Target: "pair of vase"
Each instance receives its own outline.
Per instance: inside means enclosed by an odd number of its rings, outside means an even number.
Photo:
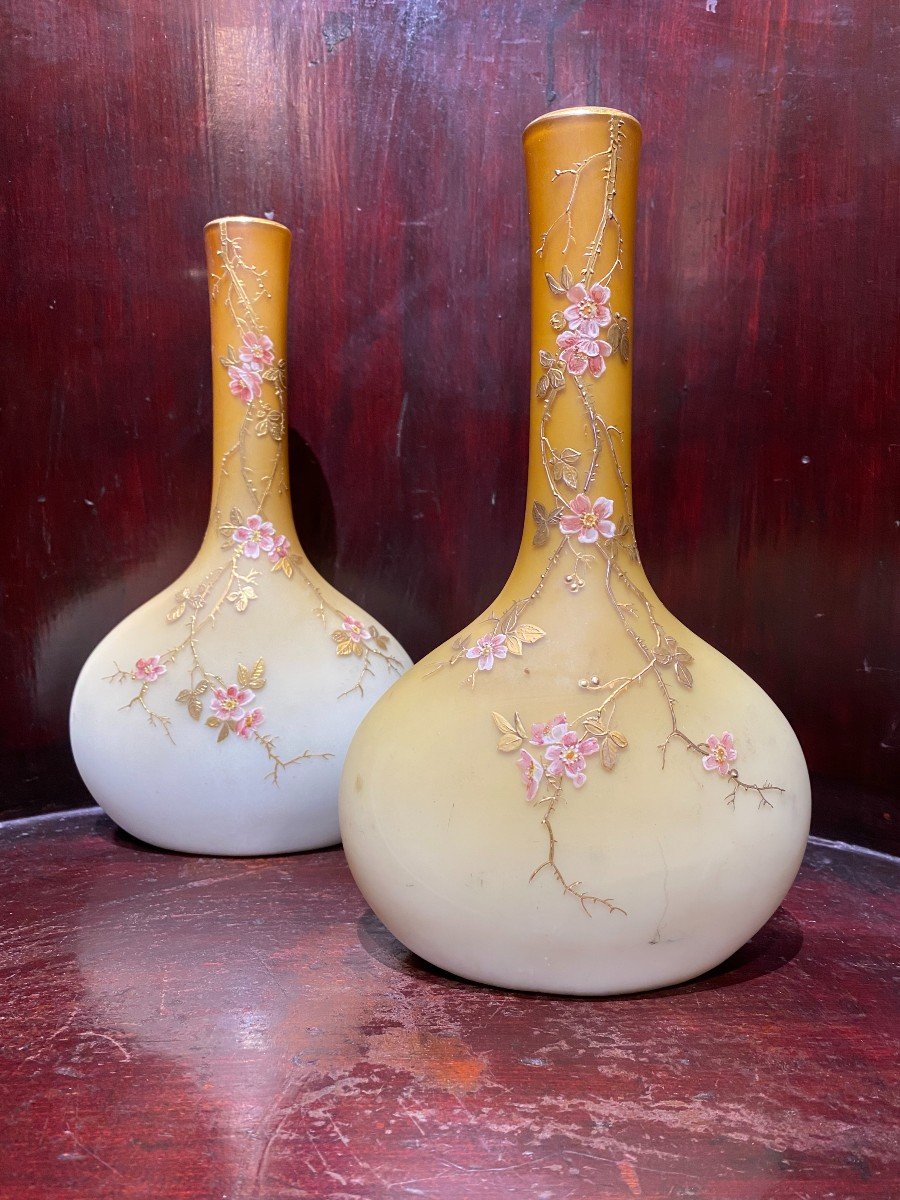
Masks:
[[[630,467],[630,418],[633,255],[640,126],[616,110],[587,108],[550,112],[527,127],[524,137],[532,239],[533,381],[527,517],[519,554],[508,582],[490,610],[414,667],[390,633],[318,575],[299,546],[288,493],[284,360],[289,231],[277,223],[242,217],[211,222],[206,231],[212,325],[215,482],[209,527],[197,559],[173,585],[114,629],[87,660],[73,698],[71,732],[78,769],[101,806],[128,832],[160,846],[194,853],[267,855],[343,842],[354,877],[377,915],[411,950],[450,972],[498,986],[574,994],[622,993],[678,983],[716,966],[761,927],[783,899],[800,865],[809,825],[809,782],[802,752],[786,720],[754,682],[676,620],[658,600],[645,576],[635,540]]]

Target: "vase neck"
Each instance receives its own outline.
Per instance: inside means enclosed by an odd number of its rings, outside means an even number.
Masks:
[[[558,544],[575,553],[566,582],[575,591],[583,579],[579,554],[594,557],[598,549],[626,548],[636,558],[631,493],[631,337],[633,306],[633,254],[640,127],[634,119],[612,110],[582,109],[549,114],[529,126],[524,137],[531,234],[532,290],[532,388],[527,512],[520,557],[546,561],[548,549]]]
[[[288,475],[286,368],[287,293],[291,234],[285,227],[267,220],[238,217],[214,221],[205,229],[211,319],[213,426],[213,481],[209,536],[216,536],[223,527],[240,524],[255,515],[272,524],[277,532],[293,531]]]

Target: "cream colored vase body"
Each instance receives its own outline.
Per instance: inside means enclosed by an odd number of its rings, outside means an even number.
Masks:
[[[214,482],[210,525],[197,558],[179,579],[117,626],[91,654],[78,679],[71,708],[71,739],[77,765],[94,798],[117,823],[134,836],[166,848],[197,853],[236,855],[279,853],[330,845],[338,840],[337,792],[345,750],[362,715],[410,663],[404,651],[367,615],[323,580],[302,554],[293,520],[288,487],[285,374],[286,312],[290,234],[281,224],[248,218],[228,218],[206,227],[213,348]]]
[[[366,899],[387,927],[414,952],[448,971],[490,984],[552,992],[598,995],[661,987],[696,976],[726,959],[764,924],[787,893],[803,855],[809,824],[809,780],[801,749],[786,720],[755,683],[667,612],[647,581],[635,543],[630,482],[630,350],[635,202],[640,130],[634,119],[610,110],[580,109],[549,114],[525,131],[533,269],[533,375],[528,516],[520,553],[509,581],[491,609],[410,671],[365,719],[348,753],[341,788],[341,832],[351,869]]]

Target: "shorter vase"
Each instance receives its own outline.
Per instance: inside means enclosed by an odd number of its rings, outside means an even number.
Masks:
[[[373,619],[323,580],[303,554],[293,521],[288,484],[285,360],[289,230],[274,222],[240,217],[211,222],[206,231],[212,330],[214,429],[214,486],[209,526],[197,557],[181,577],[117,626],[90,655],[77,681],[71,708],[71,741],[78,769],[97,802],[121,827],[142,840],[174,850],[223,855],[273,854],[321,847],[338,841],[337,790],[345,751],[361,717],[411,662],[403,650]]]

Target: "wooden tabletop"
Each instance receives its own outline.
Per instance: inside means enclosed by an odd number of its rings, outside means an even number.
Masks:
[[[257,860],[194,858],[155,851],[120,834],[93,810],[0,826],[0,1197],[4,1200],[220,1200],[435,1198],[439,1200],[669,1198],[826,1200],[900,1195],[892,940],[897,914],[897,861],[840,845],[812,844],[796,886],[767,928],[720,969],[689,985],[627,998],[575,1001],[494,990],[451,978],[410,955],[380,925],[355,888],[340,850]]]

